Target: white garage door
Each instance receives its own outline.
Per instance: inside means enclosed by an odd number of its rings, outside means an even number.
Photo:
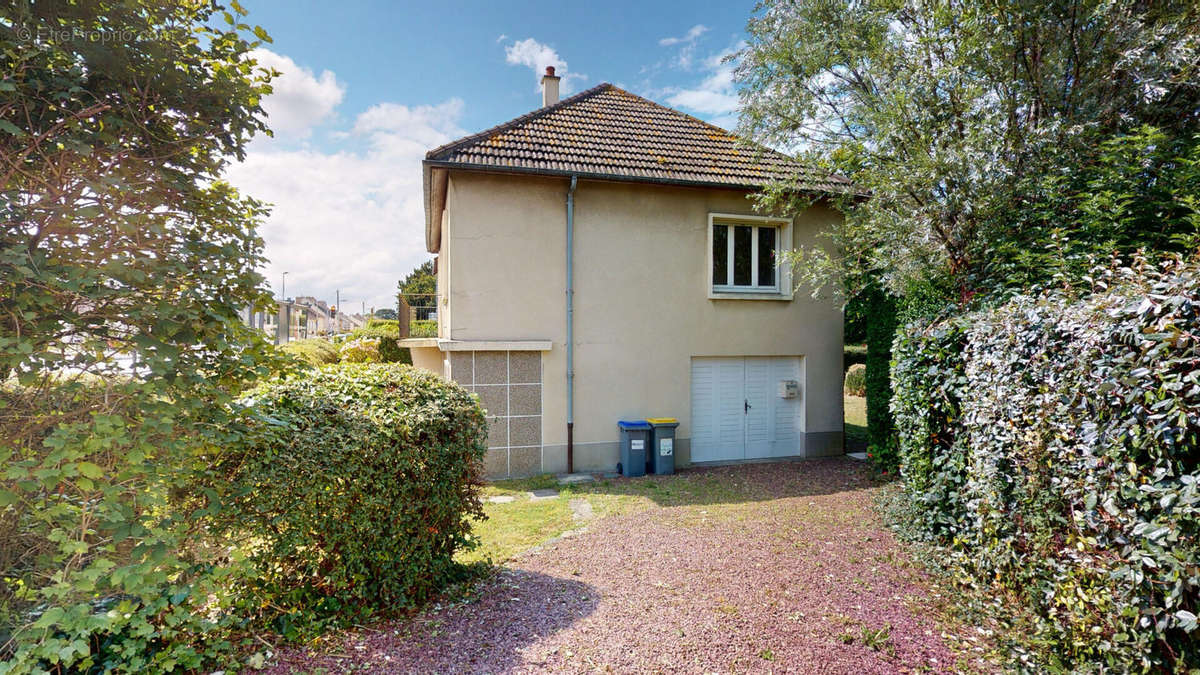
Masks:
[[[691,457],[693,462],[722,461],[794,456],[801,453],[802,425],[802,395],[788,400],[779,396],[779,382],[785,380],[802,381],[799,357],[696,357],[691,363],[692,417]]]

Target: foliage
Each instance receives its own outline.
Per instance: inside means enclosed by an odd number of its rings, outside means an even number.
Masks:
[[[866,395],[865,365],[861,364],[853,364],[846,372],[844,383],[844,392],[846,395],[862,397]]]
[[[865,363],[865,390],[870,454],[873,462],[883,471],[894,471],[896,467],[894,447],[894,426],[889,407],[892,394],[890,371],[892,342],[896,329],[896,304],[893,298],[877,286],[871,286],[865,293],[871,319],[867,325],[867,345],[868,351]]]
[[[281,347],[283,352],[296,356],[312,367],[337,363],[340,359],[339,348],[328,340],[320,338],[311,338],[287,343]]]
[[[380,338],[358,337],[349,339],[340,346],[339,351],[340,360],[346,363],[380,363]]]
[[[1100,143],[1091,162],[1060,165],[1053,172],[1025,181],[1021,197],[1022,207],[993,240],[995,244],[980,254],[986,260],[985,273],[995,284],[1016,291],[1053,278],[1074,283],[1086,274],[1092,260],[1114,254],[1129,255],[1142,248],[1152,251],[1195,251],[1200,238],[1200,135],[1173,137],[1154,127],[1144,127]]]
[[[843,364],[844,370],[848,371],[850,367],[856,364],[865,364],[867,353],[867,346],[864,344],[844,344]]]
[[[239,308],[269,305],[270,297],[257,270],[264,263],[256,227],[266,210],[219,179],[227,160],[242,157],[249,137],[265,130],[260,102],[270,89],[251,52],[267,35],[213,4],[99,0],[85,3],[7,2],[0,11],[0,296],[0,456],[5,468],[0,490],[0,672],[115,670],[197,670],[228,659],[232,619],[222,588],[237,566],[221,564],[226,553],[203,547],[203,515],[183,510],[174,497],[186,492],[191,473],[203,465],[202,448],[221,445],[233,426],[226,405],[245,383],[277,369],[271,347],[238,319]]]
[[[375,310],[374,315],[375,318],[387,320],[397,320],[397,315],[396,310],[388,308],[384,308]]]
[[[1003,306],[922,329],[913,325],[897,340],[894,408],[900,432],[903,483],[914,507],[912,518],[922,536],[942,544],[958,565],[964,582],[987,589],[998,586],[1035,614],[1032,640],[1049,666],[1066,669],[1171,670],[1200,660],[1196,617],[1200,595],[1200,375],[1200,267],[1173,261],[1152,265],[1140,259],[1131,266],[1095,270],[1084,298],[1059,289],[1014,298]]]
[[[1028,189],[1052,176],[1084,169],[1061,187],[1085,183],[1103,143],[1149,125],[1163,131],[1170,144],[1143,148],[1153,151],[1194,135],[1200,122],[1200,10],[1194,2],[1114,0],[994,1],[823,0],[812,2],[764,0],[748,26],[749,37],[735,72],[742,94],[741,133],[767,147],[799,149],[804,164],[827,168],[851,179],[858,193],[838,200],[847,218],[824,233],[827,240],[792,257],[801,280],[816,288],[833,279],[843,279],[852,296],[878,272],[895,296],[914,284],[948,289],[962,305],[1003,279],[1004,271],[990,267],[988,251],[1022,239],[1021,227],[1029,215],[1071,200],[1070,189],[1028,203]],[[768,188],[758,205],[766,211],[793,212],[813,199],[805,184],[810,172],[801,172]],[[1150,247],[1163,233],[1149,217],[1158,210],[1152,206],[1143,213],[1125,212],[1149,231],[1119,223],[1119,231]],[[1154,193],[1145,175],[1125,177]],[[1037,261],[1024,267],[1036,274],[1041,268]]]
[[[264,385],[250,392],[247,399],[254,421],[245,440],[217,457],[213,484],[233,495],[217,518],[219,528],[245,545],[255,573],[247,583],[265,611],[281,613],[275,618],[284,630],[318,618],[344,625],[378,613],[391,614],[422,601],[461,571],[453,562],[454,552],[472,547],[468,518],[483,516],[480,496],[482,461],[486,446],[486,422],[475,398],[456,384],[421,370],[400,364],[327,367],[304,377]]]
[[[437,337],[438,325],[436,320],[414,320],[410,322],[410,337]]]
[[[387,363],[400,363],[411,364],[411,357],[409,349],[400,347],[398,343],[399,337],[398,322],[394,320],[370,319],[366,326],[352,331],[349,337],[349,341],[373,341],[377,343],[378,360]]]
[[[410,307],[436,307],[436,278],[433,261],[429,260],[422,264],[407,275],[405,279],[399,282],[398,287],[399,293],[404,296]]]
[[[398,320],[394,319],[370,318],[367,322],[365,328],[370,329],[374,329],[382,331],[390,331],[398,333]]]

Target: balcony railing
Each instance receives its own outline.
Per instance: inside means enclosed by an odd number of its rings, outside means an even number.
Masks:
[[[436,294],[400,294],[398,300],[398,318],[400,338],[434,337],[438,336]]]

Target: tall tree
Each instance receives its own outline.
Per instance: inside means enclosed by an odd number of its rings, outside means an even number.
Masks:
[[[962,303],[997,281],[987,263],[996,243],[1012,237],[1015,211],[1028,207],[1022,196],[1047,174],[1095,162],[1101,141],[1148,125],[1178,139],[1195,133],[1200,116],[1200,6],[1189,0],[854,0],[765,0],[748,26],[750,37],[735,74],[743,89],[742,132],[765,145],[795,150],[810,162],[849,176],[869,200],[845,199],[846,223],[827,233],[833,245],[799,252],[799,271],[817,285],[839,276],[855,291],[878,272],[892,293],[903,293],[911,287],[945,287]],[[796,181],[781,181],[763,195],[762,206],[771,209],[796,208],[805,202]]]
[[[0,7],[0,290],[0,459],[7,469],[0,479],[0,658],[20,671],[53,664],[64,670],[198,669],[205,663],[206,639],[226,617],[201,547],[190,545],[200,533],[204,503],[184,507],[188,472],[205,469],[205,457],[228,438],[232,396],[246,382],[274,368],[271,348],[239,321],[239,310],[271,302],[261,275],[263,243],[255,230],[266,209],[220,180],[228,160],[242,157],[249,137],[267,130],[260,105],[271,74],[257,67],[249,52],[267,35],[244,24],[236,1],[228,13],[215,3],[102,0],[75,3],[19,0]]]
[[[434,264],[431,260],[423,263],[407,275],[404,280],[398,283],[399,293],[405,296],[410,307],[436,307],[436,277],[434,273]]]

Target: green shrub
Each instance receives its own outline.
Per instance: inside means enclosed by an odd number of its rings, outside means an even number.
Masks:
[[[300,377],[261,386],[247,395],[254,426],[244,442],[222,454],[215,470],[222,491],[230,495],[219,517],[224,531],[244,544],[255,573],[249,586],[260,607],[273,607],[281,626],[300,625],[323,618],[342,625],[372,615],[393,613],[423,601],[461,571],[452,559],[456,551],[471,546],[469,519],[483,517],[480,499],[482,459],[486,446],[486,422],[475,398],[457,384],[405,365],[381,364],[326,367]]]
[[[410,337],[437,337],[437,320],[414,320],[410,322]]]
[[[850,367],[856,364],[865,364],[867,353],[867,346],[864,344],[845,344],[844,348],[843,365],[844,371],[848,371]]]
[[[1174,261],[1153,267],[1142,264],[1096,272],[1093,294],[1081,299],[1055,292],[1018,297],[1001,307],[922,330],[912,326],[897,340],[894,409],[901,438],[902,473],[918,532],[941,544],[968,578],[988,593],[1001,586],[1033,615],[1032,640],[1049,664],[1067,669],[1172,670],[1200,661],[1196,616],[1200,594],[1200,298],[1200,269]]]
[[[896,467],[894,448],[894,436],[895,430],[889,406],[892,395],[890,372],[892,344],[896,333],[896,302],[883,290],[877,287],[868,290],[867,354],[865,360],[865,391],[869,444],[872,461],[883,471],[894,471]]]
[[[358,337],[349,339],[340,346],[339,355],[342,362],[349,363],[381,363],[380,348],[381,343],[379,338]]]
[[[287,343],[281,347],[283,351],[299,358],[313,367],[337,363],[340,358],[338,347],[328,340],[317,338],[312,338]]]
[[[376,340],[378,344],[378,350],[379,360],[386,363],[398,363],[411,364],[411,355],[409,349],[400,347],[398,343],[399,336],[398,322],[394,320],[370,319],[367,326],[352,331],[348,337],[348,341],[367,339]]]
[[[863,397],[866,392],[865,375],[865,364],[854,364],[847,370],[844,382],[844,393],[847,395]]]
[[[106,373],[103,378],[70,378],[46,387],[26,387],[10,382],[0,386],[0,417],[8,445],[0,448],[5,469],[0,494],[0,673],[198,670],[233,663],[234,637],[243,625],[234,594],[229,592],[242,567],[209,544],[204,531],[205,515],[177,498],[191,493],[201,442],[196,435],[163,425],[176,414],[171,401],[140,398],[141,384],[132,378]],[[210,423],[214,429],[227,428],[234,420],[213,416]]]

